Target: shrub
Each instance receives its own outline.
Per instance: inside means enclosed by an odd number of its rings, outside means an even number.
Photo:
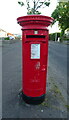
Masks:
[[[63,41],[69,41],[69,37],[68,37],[64,34],[61,38],[60,36],[60,40]]]
[[[4,40],[9,40],[9,37],[5,37],[7,38],[4,38]]]
[[[55,36],[57,41],[59,36],[60,38],[60,33],[52,33],[50,34],[49,35],[49,40],[55,41]]]

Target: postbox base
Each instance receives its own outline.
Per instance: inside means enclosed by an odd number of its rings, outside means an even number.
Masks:
[[[28,104],[32,104],[36,105],[42,103],[43,102],[45,98],[45,94],[41,96],[37,97],[32,97],[26,96],[26,95],[22,93],[22,97],[24,101]]]

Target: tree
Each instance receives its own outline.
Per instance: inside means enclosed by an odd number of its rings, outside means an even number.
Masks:
[[[40,1],[42,0],[32,0],[33,4],[32,6],[34,7],[31,7],[31,1],[30,0],[26,0],[27,13],[28,15],[31,14],[41,14],[41,12],[39,12],[39,8],[43,7],[41,8],[43,8],[50,5],[50,0],[46,0]],[[24,2],[20,1],[18,1],[18,4],[21,4],[19,5],[24,6],[25,5]]]
[[[68,23],[69,19],[69,1],[67,2],[59,2],[56,8],[52,14],[51,17],[53,17],[55,19],[53,23],[53,24],[57,21],[58,21],[60,29],[61,29],[61,36],[63,36],[65,29],[69,28],[69,21]]]

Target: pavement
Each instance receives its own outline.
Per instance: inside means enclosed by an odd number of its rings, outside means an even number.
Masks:
[[[68,112],[67,107],[68,109],[67,100],[67,78],[66,74],[67,74],[66,68],[67,70],[66,65],[67,61],[66,60],[66,51],[67,45],[61,44],[59,43],[49,42],[49,50],[48,67],[47,84],[47,90],[46,97],[44,102],[38,105],[30,105],[25,103],[19,95],[20,89],[21,89],[22,73],[21,71],[22,67],[22,60],[21,55],[22,55],[21,51],[22,51],[21,41],[17,41],[17,42],[10,44],[3,44],[2,49],[2,118],[68,118]],[[59,55],[59,59],[58,57]],[[64,69],[63,67],[64,65]]]
[[[67,45],[61,43],[49,42],[49,62],[50,70],[51,68],[55,79],[56,84],[60,87],[62,93],[65,99],[66,102],[67,100],[67,93],[66,95],[67,89],[67,76],[68,78],[67,73]]]
[[[2,47],[0,47],[0,119],[2,116]]]

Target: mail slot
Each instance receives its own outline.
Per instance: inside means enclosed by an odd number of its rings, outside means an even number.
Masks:
[[[26,38],[45,38],[45,35],[27,35]]]
[[[53,21],[53,18],[45,16],[39,15],[27,15],[29,16],[25,16],[17,18],[18,23],[22,26],[22,92],[23,98],[26,103],[33,104],[38,104],[44,101],[46,92],[46,87],[47,79],[46,81],[47,75],[48,53],[48,29],[46,27],[50,25]]]

